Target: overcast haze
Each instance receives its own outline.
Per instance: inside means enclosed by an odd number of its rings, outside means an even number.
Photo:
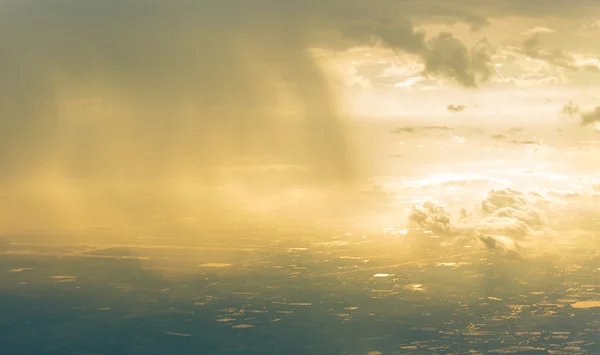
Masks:
[[[0,352],[8,354],[52,354],[377,355],[443,353],[600,354],[600,254],[600,0],[0,0]]]
[[[0,8],[2,57],[0,154],[4,201],[1,219],[6,229],[84,228],[88,225],[141,223],[154,214],[185,219],[218,205],[269,213],[291,204],[301,209],[332,205],[322,200],[334,189],[375,191],[386,196],[379,205],[389,207],[389,199],[402,199],[403,192],[388,186],[381,192],[382,181],[394,180],[397,187],[414,174],[490,174],[493,180],[499,177],[481,167],[500,161],[513,171],[517,165],[539,167],[540,172],[594,180],[597,175],[585,153],[597,149],[599,64],[596,42],[600,33],[598,5],[593,1],[462,1],[450,4],[442,1],[282,1],[255,0],[247,1],[28,1],[3,1]],[[408,212],[387,212],[403,222]],[[479,168],[460,168],[462,163]]]

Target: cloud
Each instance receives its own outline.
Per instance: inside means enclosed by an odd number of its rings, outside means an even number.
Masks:
[[[598,130],[600,130],[600,106],[597,106],[591,110],[585,111],[578,105],[573,102],[574,101],[570,101],[560,110],[560,114],[571,117],[579,117],[581,125],[585,126],[590,125],[594,126]]]
[[[520,49],[521,53],[531,58],[543,61],[554,66],[571,70],[576,71],[584,70],[585,71],[600,72],[600,68],[597,59],[579,59],[575,56],[558,49],[547,49],[541,47],[540,33],[537,33],[522,42]]]
[[[425,64],[426,73],[431,73],[446,77],[453,79],[465,87],[477,87],[480,82],[484,82],[488,80],[494,72],[491,65],[491,49],[483,43],[476,47],[470,50],[459,40],[449,33],[442,33],[429,41],[429,47],[426,53],[423,57]]]
[[[467,107],[464,105],[454,105],[452,104],[447,106],[447,110],[451,112],[461,112],[465,110],[466,110]]]
[[[521,127],[513,127],[509,129],[508,132],[512,134],[515,134],[523,132],[525,130]]]
[[[532,199],[543,199],[542,195],[531,195],[515,189],[507,188],[505,189],[496,189],[489,191],[488,196],[481,204],[481,209],[485,216],[503,219],[509,219],[516,220],[529,227],[543,227],[547,222],[543,211],[539,209],[532,203]]]
[[[491,60],[492,46],[483,40],[472,46],[448,32],[426,33],[426,23],[467,23],[478,29],[488,24],[493,17],[526,16],[536,13],[570,16],[594,13],[586,6],[568,6],[554,2],[541,8],[533,2],[467,2],[451,5],[436,1],[410,2],[385,0],[374,6],[371,1],[310,0],[304,1],[248,0],[165,1],[149,0],[4,0],[0,9],[0,65],[3,75],[0,85],[0,170],[4,173],[0,182],[40,196],[21,203],[22,208],[7,208],[5,212],[22,215],[23,224],[37,224],[26,217],[32,206],[41,206],[40,216],[49,210],[75,220],[86,200],[105,207],[107,214],[128,220],[127,213],[116,208],[150,211],[155,207],[130,197],[137,194],[177,195],[191,205],[193,184],[216,184],[241,178],[230,167],[251,167],[272,179],[273,169],[255,169],[259,166],[302,166],[302,180],[310,183],[351,182],[361,173],[351,146],[346,139],[345,125],[329,75],[312,50],[319,49],[330,52],[343,51],[359,46],[381,46],[416,59],[422,63],[422,76],[449,79],[464,87],[476,87],[493,75]],[[180,201],[155,205],[181,206]]]
[[[556,31],[545,27],[536,26],[522,33],[523,35],[528,36],[534,35],[540,33],[553,33]]]
[[[424,202],[426,203],[413,205],[409,214],[408,219],[409,223],[413,224],[427,230],[431,230],[435,233],[448,236],[453,236],[461,233],[462,232],[460,228],[456,228],[451,221],[451,214],[447,211],[445,206],[431,201]]]
[[[253,11],[257,19],[244,12],[253,6],[240,3],[238,9],[212,2],[169,4],[157,1],[25,1],[4,1],[1,12],[4,26],[0,36],[1,50],[11,54],[0,59],[0,66],[7,75],[0,85],[0,93],[6,101],[2,106],[3,119],[0,124],[2,153],[0,157],[0,168],[16,173],[51,164],[66,178],[154,178],[162,182],[176,175],[207,181],[221,173],[221,167],[233,164],[275,164],[281,162],[308,166],[316,178],[344,179],[350,176],[353,168],[340,116],[326,77],[309,53],[302,26],[278,20],[278,16],[289,17],[289,10],[275,5],[270,14]],[[89,109],[83,113],[65,109],[60,102],[83,100],[87,97],[99,97],[105,106],[100,119],[90,119]],[[289,96],[301,122],[301,135],[295,135],[279,120],[278,108]]]
[[[446,205],[439,202],[429,201],[413,205],[408,217],[409,226],[429,230],[438,235],[448,237],[460,237],[481,240],[488,248],[506,248],[520,241],[524,241],[536,236],[545,236],[548,232],[548,219],[544,211],[539,206],[549,202],[542,194],[509,188],[490,190],[486,198],[482,200],[478,209],[479,213],[470,213],[464,208],[460,210],[458,221],[453,218]],[[472,217],[477,214],[481,214],[479,218]]]
[[[600,6],[595,0],[575,0],[570,3],[566,3],[559,0],[549,0],[542,3],[536,0],[517,0],[497,1],[472,2],[468,2],[471,6],[482,3],[482,8],[487,8],[486,13],[488,17],[493,16],[509,16],[532,17],[538,19],[546,19],[546,17],[558,18],[559,19],[564,17],[569,18],[576,17],[585,20],[592,19],[600,13]]]
[[[411,87],[416,84],[422,82],[425,78],[421,76],[417,76],[417,77],[410,78],[402,81],[397,82],[393,84],[393,87],[400,88]]]
[[[448,187],[465,187],[487,185],[500,183],[501,184],[505,184],[509,182],[502,179],[476,174],[459,174],[455,175],[449,174],[443,174],[439,175],[433,174],[426,179],[410,180],[403,181],[403,184],[412,188]]]
[[[588,22],[581,25],[579,30],[579,34],[582,36],[586,37],[590,37],[594,35],[600,28],[600,20],[596,20],[594,21]]]
[[[61,0],[7,0],[1,10],[3,28],[0,33],[1,67],[7,75],[0,84],[0,95],[6,99],[1,115],[14,118],[1,121],[0,151],[7,152],[0,156],[0,168],[13,171],[36,168],[44,162],[55,161],[69,171],[65,175],[123,174],[131,176],[160,176],[185,164],[188,175],[214,175],[222,163],[271,156],[269,164],[281,162],[309,166],[316,175],[346,177],[355,169],[345,138],[343,125],[327,75],[309,49],[345,50],[357,46],[378,45],[419,58],[423,65],[423,75],[448,78],[463,86],[474,87],[491,77],[490,46],[482,42],[470,48],[450,32],[429,35],[413,25],[427,16],[477,24],[487,23],[484,17],[466,7],[433,6],[385,1],[379,7],[363,0],[348,3],[334,0],[300,2],[271,0],[178,2],[127,0],[97,0],[83,1]],[[88,112],[70,120],[64,120],[65,113],[57,102],[83,100],[95,96],[104,103],[101,122],[84,119]],[[280,111],[295,112],[291,117],[304,122],[302,135],[294,134],[280,121]]]
[[[503,141],[507,143],[519,145],[539,145],[544,143],[535,137],[533,137],[533,139],[522,140],[516,139],[509,140],[508,136],[504,134],[495,134],[490,136],[490,138],[491,138],[498,141]]]
[[[409,88],[417,84],[425,83],[429,80],[422,75],[424,69],[424,65],[413,60],[407,63],[396,64],[397,58],[394,60],[383,60],[379,59],[367,60],[357,60],[350,63],[350,73],[346,74],[353,82],[363,83],[363,87],[386,87]],[[338,66],[349,66],[348,64],[339,63]]]
[[[580,113],[581,112],[581,108],[572,101],[569,101],[568,103],[564,105],[562,109],[560,111],[561,114],[566,116],[573,117]]]
[[[336,41],[332,39],[324,43],[340,50],[348,49],[353,46],[370,45],[379,45],[395,51],[412,55],[420,59],[424,65],[423,72],[418,74],[426,77],[432,75],[453,80],[460,85],[467,87],[476,87],[481,83],[487,81],[493,73],[491,58],[492,48],[484,42],[482,42],[470,49],[450,32],[442,32],[435,36],[429,38],[425,32],[416,30],[413,25],[411,19],[401,17],[393,20],[381,20],[370,22],[359,20],[355,23],[349,18],[340,23],[338,30],[341,41]],[[422,80],[417,75],[414,80]]]
[[[599,123],[600,123],[600,106],[596,106],[593,110],[584,112],[581,112],[580,116],[581,118],[581,124],[584,125],[595,125]]]

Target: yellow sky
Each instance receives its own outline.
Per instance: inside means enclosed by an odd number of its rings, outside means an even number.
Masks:
[[[600,29],[598,17],[582,16],[574,18],[521,16],[490,19],[487,27],[474,31],[466,23],[446,24],[423,24],[417,27],[432,37],[442,32],[451,33],[468,45],[475,45],[479,42],[485,42],[490,54],[488,64],[492,75],[478,83],[478,88],[466,88],[447,76],[434,73],[424,73],[426,66],[422,59],[405,53],[388,49],[384,46],[370,47],[357,47],[341,52],[328,53],[320,55],[340,79],[343,92],[358,115],[394,116],[416,113],[423,114],[443,114],[448,104],[465,105],[470,113],[479,114],[493,113],[510,117],[524,114],[535,115],[531,119],[551,120],[570,99],[592,110],[598,103],[600,80],[600,56],[596,44],[600,36]]]
[[[596,44],[600,33],[600,4],[595,0],[548,0],[541,6],[538,0],[384,1],[356,0],[241,0],[182,2],[127,0],[7,0],[0,3],[0,110],[0,162],[2,193],[11,206],[4,211],[17,215],[38,205],[74,220],[83,209],[93,216],[100,207],[110,216],[121,214],[112,207],[153,212],[154,202],[176,209],[215,199],[198,191],[197,185],[246,184],[254,193],[234,189],[228,193],[251,201],[267,186],[350,184],[372,174],[370,159],[384,166],[388,161],[370,157],[371,145],[349,133],[350,116],[364,120],[383,117],[417,126],[471,124],[481,127],[541,125],[551,129],[567,119],[584,140],[600,121],[598,96],[600,83],[600,54]],[[373,141],[383,144],[394,140],[384,128]],[[539,134],[531,130],[512,140],[525,143]],[[452,133],[448,145],[471,140]],[[467,148],[458,155],[469,156]],[[497,130],[485,136],[502,134]],[[51,214],[45,220],[58,218]]]

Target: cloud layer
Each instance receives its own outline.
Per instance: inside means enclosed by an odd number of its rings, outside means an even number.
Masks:
[[[6,200],[17,211],[28,212],[33,205],[51,208],[62,198],[65,205],[130,206],[126,209],[140,209],[146,202],[131,203],[131,194],[169,196],[176,190],[187,199],[192,194],[181,186],[236,180],[253,185],[293,182],[351,182],[360,174],[330,77],[312,50],[344,51],[357,46],[381,46],[421,62],[424,76],[445,79],[464,87],[475,88],[495,74],[492,63],[493,47],[482,37],[467,41],[446,30],[426,32],[424,25],[466,23],[478,31],[498,18],[537,16],[589,17],[598,11],[598,2],[581,0],[575,5],[553,0],[540,7],[538,1],[463,1],[456,5],[438,0],[409,1],[325,0],[292,1],[254,0],[159,1],[155,0],[5,0],[0,8],[0,117],[0,184],[35,195],[43,190],[44,197]],[[77,208],[73,209],[72,218],[77,219]]]
[[[443,236],[452,237],[463,237],[481,240],[486,246],[491,247],[513,248],[517,243],[529,240],[533,237],[547,234],[547,217],[544,212],[539,206],[548,200],[537,192],[528,192],[510,188],[503,189],[493,189],[488,192],[488,197],[481,201],[480,205],[475,211],[471,212],[461,208],[458,220],[453,219],[446,206],[440,203],[429,201],[424,203],[413,205],[408,218],[409,225],[415,226]]]
[[[309,50],[316,47],[341,50],[360,45],[379,45],[420,58],[424,65],[424,74],[448,78],[463,86],[474,87],[491,76],[490,47],[483,42],[471,49],[451,33],[444,32],[429,36],[412,24],[427,15],[475,23],[486,22],[464,8],[458,11],[443,5],[439,8],[413,3],[383,2],[380,7],[365,1],[345,2],[335,1],[283,2],[270,0],[179,2],[128,0],[118,1],[10,0],[4,2],[1,11],[0,48],[4,54],[0,63],[5,76],[0,83],[1,106],[0,167],[17,175],[21,172],[31,173],[45,164],[67,176],[165,177],[173,174],[208,177],[225,165],[251,163],[307,165],[317,177],[348,178],[354,170],[335,96],[331,91],[328,77]],[[281,119],[285,111],[295,126]]]

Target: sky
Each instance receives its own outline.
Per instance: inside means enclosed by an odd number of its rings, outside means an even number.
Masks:
[[[396,199],[407,181],[427,179],[428,174],[484,174],[494,181],[502,180],[487,168],[500,161],[512,170],[534,166],[540,174],[560,174],[577,182],[583,175],[593,182],[599,172],[592,169],[600,120],[600,55],[597,43],[600,36],[600,4],[594,0],[463,0],[450,2],[441,0],[310,0],[300,1],[250,0],[148,1],[134,0],[4,0],[0,2],[0,111],[0,169],[3,188],[2,227],[18,229],[86,225],[104,221],[126,223],[166,211],[178,218],[221,204],[272,213],[285,199],[312,205],[316,202],[297,198],[298,190],[309,186],[321,192],[366,181],[396,179],[389,189]]]
[[[466,112],[517,119],[528,114],[528,120],[548,120],[554,117],[570,99],[591,112],[598,104],[599,61],[595,44],[599,35],[598,6],[594,2],[578,1],[568,4],[557,1],[486,1],[471,3],[464,1],[453,3],[452,9],[434,5],[434,1],[424,1],[421,6],[427,10],[417,11],[417,6],[409,2],[393,2],[388,4],[403,3],[415,12],[412,22],[414,30],[423,34],[429,54],[440,62],[437,66],[425,55],[399,51],[380,37],[378,47],[356,47],[336,56],[334,60],[341,73],[355,112],[362,115],[370,112],[380,116],[392,116],[400,114],[450,115],[446,112],[447,105],[466,105]]]

